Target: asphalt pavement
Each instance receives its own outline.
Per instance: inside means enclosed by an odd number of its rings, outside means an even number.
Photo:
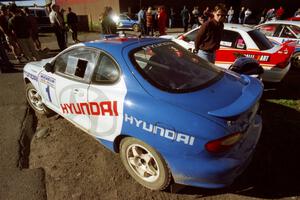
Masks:
[[[44,171],[41,169],[30,169],[22,168],[19,164],[21,151],[19,142],[21,137],[25,130],[32,131],[33,115],[30,115],[28,109],[25,98],[24,87],[22,77],[22,73],[11,73],[9,74],[0,74],[0,89],[1,93],[0,98],[0,111],[1,115],[0,120],[0,193],[0,199],[22,199],[39,200],[46,199],[46,193],[44,181]]]

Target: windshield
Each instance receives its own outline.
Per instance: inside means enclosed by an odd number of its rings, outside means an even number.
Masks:
[[[204,87],[218,79],[223,74],[217,67],[202,59],[173,42],[169,41],[161,43],[152,44],[135,50],[132,55],[132,60],[137,68],[141,73],[150,83],[163,90],[174,92],[186,92]]]
[[[260,50],[267,50],[272,48],[273,46],[273,44],[268,40],[264,34],[257,30],[252,30],[248,32],[249,35],[256,44]]]

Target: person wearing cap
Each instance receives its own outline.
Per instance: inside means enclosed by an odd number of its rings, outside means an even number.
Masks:
[[[223,32],[224,26],[224,22],[226,18],[226,12],[227,14],[226,8],[224,4],[219,4],[214,8],[213,13],[213,18],[211,18],[202,24],[198,31],[196,36],[195,39],[195,51],[198,52],[198,56],[212,63],[216,62],[215,61],[215,57],[216,51],[220,46],[221,37]]]
[[[68,9],[67,19],[67,23],[69,28],[72,33],[72,38],[74,43],[79,42],[78,38],[77,37],[77,31],[78,27],[77,29],[78,20],[77,16],[72,10],[70,6]]]

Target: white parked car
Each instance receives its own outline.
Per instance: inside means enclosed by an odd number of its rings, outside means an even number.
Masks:
[[[263,81],[274,82],[280,82],[289,70],[290,66],[290,58],[295,48],[293,44],[273,45],[260,31],[250,28],[250,27],[237,24],[224,24],[224,31],[220,45],[220,49],[216,53],[216,60],[215,64],[223,68],[229,68],[233,64],[236,59],[238,55],[244,55],[255,59],[259,61],[260,65],[263,67],[265,72],[262,77]],[[171,39],[185,48],[194,51],[194,41],[199,27],[178,36],[165,36],[163,37]]]
[[[276,42],[281,44],[287,41],[293,41],[297,42],[297,47],[296,45],[295,51],[293,55],[292,66],[299,67],[300,67],[300,21],[279,20],[275,21],[269,21],[260,25],[256,26],[256,28],[266,35],[269,39],[275,43],[277,43]]]

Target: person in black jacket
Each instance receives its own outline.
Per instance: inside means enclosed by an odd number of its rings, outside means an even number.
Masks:
[[[78,32],[78,20],[77,15],[73,12],[72,11],[71,7],[69,7],[68,10],[69,13],[67,15],[67,23],[69,28],[72,33],[72,38],[74,43],[79,42],[78,37],[77,30]]]
[[[203,23],[197,33],[195,40],[195,51],[198,52],[198,56],[212,63],[216,62],[215,61],[215,53],[218,48],[219,50],[221,38],[223,32],[224,26],[224,22],[226,19],[226,15],[227,13],[226,8],[224,4],[219,4],[214,8],[213,13],[213,18],[208,19],[207,21]]]

